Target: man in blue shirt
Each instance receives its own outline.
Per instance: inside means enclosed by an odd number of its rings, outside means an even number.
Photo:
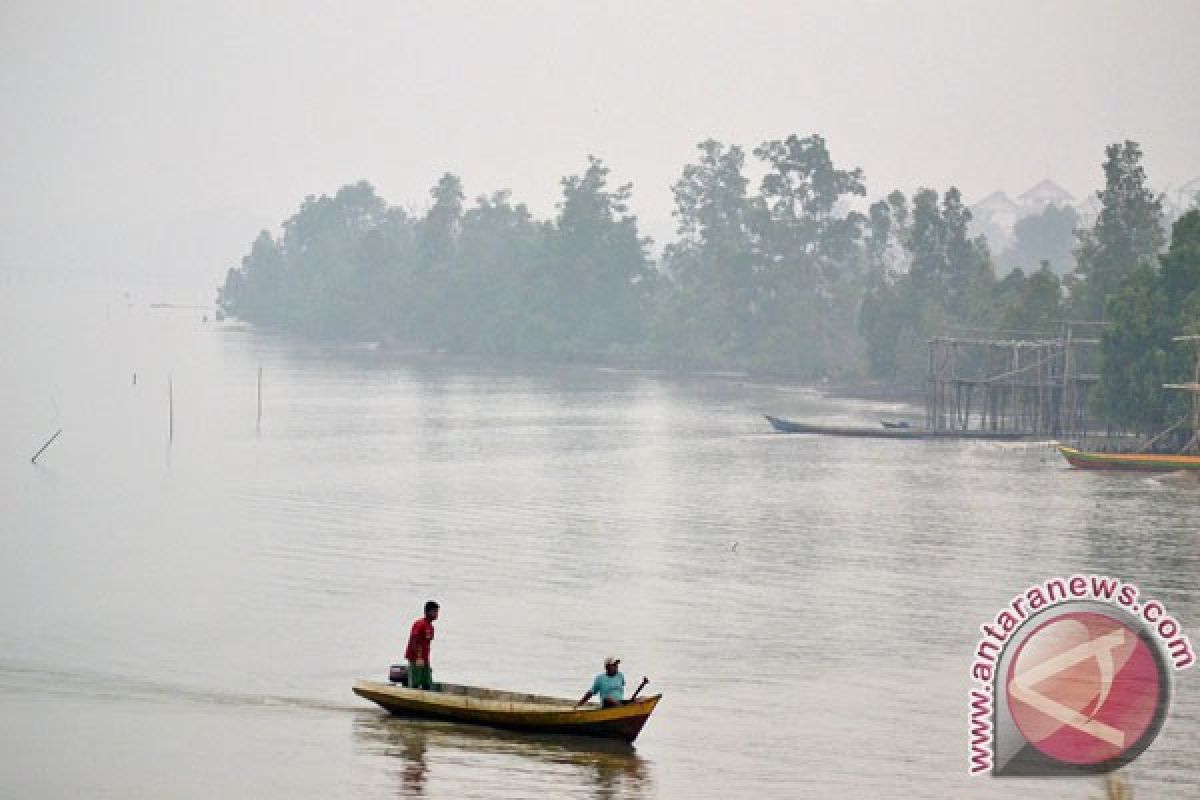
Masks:
[[[596,675],[591,690],[586,692],[576,706],[577,707],[586,703],[594,696],[599,696],[602,707],[606,708],[620,705],[624,702],[623,698],[625,685],[625,680],[623,674],[617,670],[621,659],[610,656],[604,660],[604,673]]]

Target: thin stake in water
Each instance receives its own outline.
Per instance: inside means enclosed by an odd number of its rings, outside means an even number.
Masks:
[[[31,463],[36,464],[38,458],[62,432],[61,427],[49,438],[31,459]]]

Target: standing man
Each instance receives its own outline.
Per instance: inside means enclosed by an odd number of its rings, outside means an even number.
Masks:
[[[611,656],[604,659],[604,673],[596,675],[591,689],[576,703],[576,707],[587,703],[589,699],[595,695],[599,696],[602,707],[606,708],[620,705],[624,702],[623,697],[625,685],[625,679],[622,673],[618,671],[620,659]]]
[[[431,600],[424,605],[424,616],[413,622],[405,653],[405,657],[408,663],[408,686],[413,689],[432,690],[433,686],[430,658],[430,650],[435,631],[432,623],[438,618],[440,605],[436,602]]]

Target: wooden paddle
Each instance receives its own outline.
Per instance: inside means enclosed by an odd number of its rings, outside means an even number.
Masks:
[[[633,702],[641,691],[648,683],[648,677],[644,676],[641,682],[637,688],[633,693],[627,702]]]

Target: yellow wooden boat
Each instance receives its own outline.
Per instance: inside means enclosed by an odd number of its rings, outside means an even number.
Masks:
[[[1058,446],[1059,451],[1073,467],[1084,469],[1096,469],[1164,472],[1200,469],[1200,456],[1144,453],[1106,453],[1088,452],[1065,446]]]
[[[356,694],[379,705],[394,715],[468,723],[521,731],[613,738],[633,742],[660,700],[661,694],[640,698],[615,707],[605,708],[593,703],[576,708],[573,700],[440,682],[436,691],[416,690],[399,685],[362,680],[355,683],[353,690]]]

